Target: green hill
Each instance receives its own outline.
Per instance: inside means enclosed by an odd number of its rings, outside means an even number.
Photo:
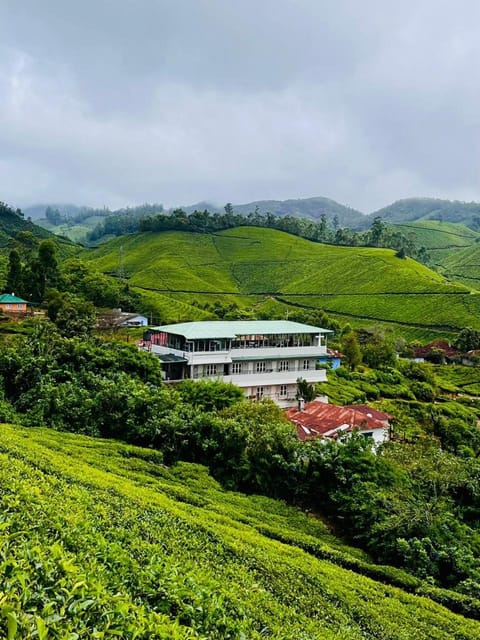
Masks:
[[[326,246],[275,230],[243,227],[210,235],[176,232],[133,234],[118,238],[84,254],[86,259],[93,260],[100,271],[127,274],[131,286],[147,295],[150,303],[165,322],[207,317],[209,312],[199,308],[208,303],[236,303],[242,310],[254,309],[258,316],[264,312],[281,317],[294,308],[321,309],[352,325],[379,323],[398,329],[406,336],[423,338],[454,333],[468,325],[479,327],[480,295],[459,284],[453,284],[426,267],[410,259],[398,259],[392,250],[384,249]]]
[[[414,234],[416,238],[415,243],[418,246],[426,246],[433,264],[437,265],[441,265],[447,256],[458,250],[472,245],[476,242],[480,240],[480,233],[469,228],[463,224],[446,222],[435,220],[421,220],[414,222],[396,223],[391,226],[405,235]]]
[[[469,640],[480,637],[480,623],[452,612],[429,598],[426,594],[452,605],[452,594],[428,586],[396,569],[372,566],[364,555],[343,545],[331,535],[321,521],[267,498],[226,492],[199,466],[184,464],[168,469],[162,465],[160,452],[48,430],[3,426],[0,431],[1,531],[0,569],[2,577],[0,628],[3,638],[104,638],[181,640],[187,638],[300,640],[421,639]],[[461,606],[468,604],[468,598],[457,595],[455,602]]]
[[[449,278],[462,282],[467,286],[471,287],[480,288],[480,243],[453,253],[442,261],[442,272]]]
[[[0,202],[0,253],[7,254],[10,246],[11,241],[19,232],[30,232],[37,240],[48,239],[53,239],[57,245],[60,257],[66,257],[75,254],[78,249],[71,240],[53,235],[51,232],[33,223],[29,220],[25,220],[23,216],[19,210],[16,211],[7,205]]]
[[[367,217],[368,222],[372,221],[374,217],[380,216],[387,222],[393,223],[423,220],[435,220],[447,222],[460,223],[475,229],[479,229],[480,217],[480,203],[474,202],[466,202],[445,200],[432,198],[410,198],[397,201],[388,206],[378,210]]]
[[[339,203],[331,199],[323,197],[313,197],[311,198],[280,200],[263,200],[255,201],[245,204],[236,204],[232,206],[235,212],[246,216],[256,210],[262,214],[271,213],[276,216],[289,216],[319,220],[324,214],[330,222],[337,216],[340,227],[358,228],[363,226],[366,216],[357,210]],[[208,210],[212,212],[224,213],[224,209],[209,202],[201,202],[182,208],[189,214],[195,210]]]

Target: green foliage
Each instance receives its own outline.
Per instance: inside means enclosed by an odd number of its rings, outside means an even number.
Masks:
[[[463,328],[456,340],[455,345],[456,348],[463,352],[480,349],[480,331],[476,330],[471,327]]]
[[[89,302],[73,294],[67,293],[61,293],[54,289],[51,289],[48,294],[47,307],[49,318],[54,322],[62,336],[69,338],[76,336],[81,336],[85,337],[91,334],[95,325],[96,317],[94,306]]]
[[[317,394],[315,387],[315,385],[308,383],[304,378],[297,378],[297,388],[296,395],[297,399],[302,399],[306,402],[310,402],[314,400]]]
[[[346,357],[348,365],[351,371],[353,371],[358,367],[362,360],[362,355],[356,334],[354,332],[350,332],[342,337],[342,341],[341,345],[342,351]]]
[[[194,406],[199,409],[207,411],[211,411],[228,407],[244,398],[243,393],[241,389],[230,383],[223,383],[222,381],[184,380],[175,387],[180,394],[183,402]]]
[[[183,464],[168,470],[157,463],[149,450],[36,429],[24,430],[5,426],[0,430],[1,536],[0,570],[2,575],[1,628],[6,637],[8,627],[22,638],[50,637],[87,639],[101,637],[184,639],[195,638],[259,640],[267,635],[278,640],[323,640],[391,637],[399,640],[468,639],[479,636],[479,623],[452,613],[445,607],[476,616],[474,598],[430,587],[391,567],[378,567],[328,533],[322,522],[269,499],[225,492],[200,467]],[[398,588],[423,592],[421,599]]]

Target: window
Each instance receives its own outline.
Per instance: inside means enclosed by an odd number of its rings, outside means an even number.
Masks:
[[[266,365],[264,361],[261,361],[256,363],[256,372],[258,373],[265,372],[266,370]]]
[[[205,366],[205,376],[212,376],[217,374],[217,368],[216,364],[210,364]]]
[[[304,360],[303,363],[303,369],[306,370],[310,369],[310,360]]]
[[[264,387],[257,387],[256,390],[256,398],[259,399],[260,399],[264,397]]]
[[[279,371],[288,371],[289,369],[289,362],[286,360],[279,362]]]
[[[287,385],[284,385],[284,384],[280,386],[280,390],[279,395],[281,397],[285,397],[287,394]]]
[[[232,364],[232,374],[241,374],[242,372],[242,363],[237,362]]]

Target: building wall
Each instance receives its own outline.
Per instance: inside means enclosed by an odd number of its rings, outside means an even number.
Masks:
[[[27,310],[27,304],[25,303],[0,303],[0,309],[8,313],[22,312],[26,312]]]

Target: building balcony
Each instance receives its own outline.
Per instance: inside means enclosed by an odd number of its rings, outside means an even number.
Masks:
[[[261,386],[269,386],[287,384],[296,384],[297,378],[304,378],[308,383],[325,382],[327,379],[326,371],[322,369],[318,370],[312,369],[307,370],[297,369],[298,370],[283,371],[248,372],[224,376],[218,375],[199,377],[194,379],[220,379],[227,383],[231,383],[242,388]]]

